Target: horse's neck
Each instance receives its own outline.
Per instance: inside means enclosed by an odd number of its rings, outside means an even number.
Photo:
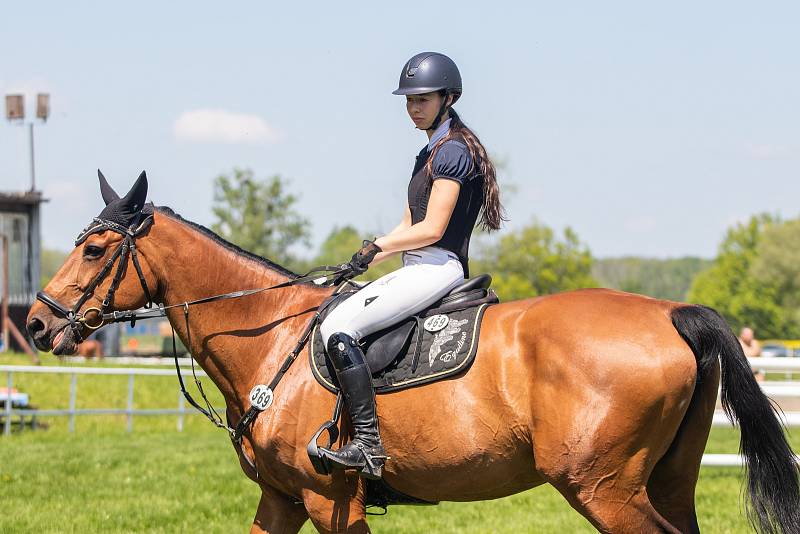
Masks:
[[[187,332],[184,310],[179,307],[170,310],[169,319],[190,352],[229,401],[241,407],[251,387],[258,383],[268,383],[277,371],[284,357],[294,345],[319,304],[330,291],[306,285],[298,285],[263,292],[255,295],[193,306],[189,308],[189,327]],[[148,247],[141,249],[159,281],[160,298],[166,306],[206,297],[246,289],[268,287],[289,280],[286,275],[226,248],[193,228],[162,215],[151,229],[152,239],[147,239]]]

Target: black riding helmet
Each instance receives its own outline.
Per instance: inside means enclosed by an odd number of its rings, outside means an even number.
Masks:
[[[399,95],[406,95],[421,94],[440,91],[445,96],[439,113],[429,129],[437,129],[446,110],[446,95],[453,95],[453,105],[462,94],[462,82],[460,73],[454,61],[443,54],[432,52],[423,52],[414,56],[406,62],[401,73],[398,87],[392,94]]]

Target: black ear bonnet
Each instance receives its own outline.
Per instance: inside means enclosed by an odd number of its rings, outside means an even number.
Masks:
[[[124,197],[120,197],[109,184],[102,172],[98,169],[101,194],[106,206],[87,228],[76,239],[76,246],[83,242],[91,234],[112,230],[122,234],[138,235],[145,231],[152,222],[153,204],[145,204],[148,186],[145,170],[141,173],[130,190]]]

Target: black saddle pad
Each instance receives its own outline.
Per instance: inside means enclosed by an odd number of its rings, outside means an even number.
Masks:
[[[387,393],[429,383],[466,371],[473,361],[477,350],[481,321],[486,308],[493,303],[485,303],[462,310],[420,317],[415,316],[393,327],[403,341],[403,349],[389,362],[376,366],[380,368],[373,372],[373,385],[377,393]],[[313,330],[309,346],[309,359],[313,374],[319,383],[331,392],[338,392],[338,384],[328,360],[318,326]],[[367,351],[368,361],[372,370],[373,362],[380,361],[380,355],[369,357],[377,350],[374,342]]]

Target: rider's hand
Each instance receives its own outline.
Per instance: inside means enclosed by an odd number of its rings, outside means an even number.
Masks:
[[[379,252],[383,251],[374,241],[364,240],[362,248],[355,253],[348,264],[356,276],[367,271],[369,264]]]

